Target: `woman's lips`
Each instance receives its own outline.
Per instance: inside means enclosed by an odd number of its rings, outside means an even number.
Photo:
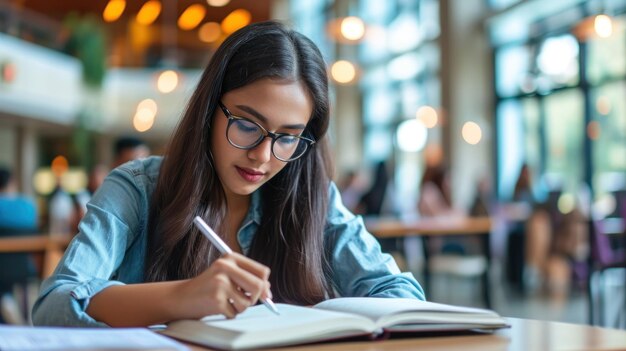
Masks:
[[[264,174],[264,173],[245,168],[241,168],[237,166],[235,166],[240,176],[245,180],[252,183],[255,183],[259,181],[263,178]]]

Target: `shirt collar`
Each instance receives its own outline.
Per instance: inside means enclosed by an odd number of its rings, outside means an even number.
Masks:
[[[252,220],[258,225],[261,223],[261,217],[262,213],[261,206],[261,192],[259,188],[258,190],[252,193],[251,199],[250,208],[246,217],[246,223]]]
[[[262,214],[260,189],[252,193],[250,205],[248,212],[239,230],[237,235],[240,246],[243,253],[247,254],[250,248],[252,241],[261,222],[261,216]]]

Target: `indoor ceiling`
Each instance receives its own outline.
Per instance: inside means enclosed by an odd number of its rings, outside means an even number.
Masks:
[[[111,23],[104,22],[102,14],[109,0],[64,0],[60,1],[40,0],[14,0],[9,2],[14,8],[21,9],[51,18],[59,23],[63,23],[72,12],[83,18],[91,17],[103,25],[106,35],[108,62],[110,66],[157,66],[166,55],[166,60],[175,60],[179,66],[193,67],[203,64],[216,45],[200,41],[198,34],[198,27],[191,30],[182,30],[176,26],[177,19],[190,5],[201,4],[206,7],[206,14],[201,24],[208,22],[221,22],[228,14],[237,9],[242,8],[250,11],[252,23],[270,19],[271,0],[232,0],[224,7],[215,7],[208,5],[206,0],[162,0],[162,10],[155,22],[148,26],[139,26],[134,19],[139,10],[147,0],[127,0],[125,9],[120,18]]]

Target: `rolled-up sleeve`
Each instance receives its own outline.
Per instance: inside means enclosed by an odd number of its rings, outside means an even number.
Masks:
[[[128,248],[143,225],[140,214],[145,201],[142,187],[137,185],[135,175],[128,169],[116,169],[107,178],[88,205],[88,210],[79,225],[79,232],[72,241],[51,277],[47,278],[42,284],[39,296],[33,308],[33,325],[60,326],[103,327],[107,324],[96,321],[85,312],[92,297],[108,287],[126,283],[116,279],[117,271],[125,257]]]
[[[378,242],[366,229],[361,217],[353,214],[343,206],[338,190],[335,185],[331,183],[329,211],[325,236],[327,248],[330,252],[333,281],[338,293],[343,296],[400,297],[424,300],[425,296],[422,288],[411,273],[402,273],[393,259],[390,255],[382,252]]]

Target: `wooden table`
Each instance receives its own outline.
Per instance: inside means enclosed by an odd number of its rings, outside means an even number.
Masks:
[[[392,350],[396,351],[423,350],[436,351],[440,350],[461,351],[494,351],[503,350],[513,351],[588,350],[592,350],[626,349],[626,331],[620,330],[557,322],[512,318],[508,318],[512,328],[499,330],[492,334],[427,337],[429,336],[393,339],[381,341],[338,342],[271,349],[266,350],[285,351],[308,351],[312,350],[327,351],[346,351],[350,350],[381,351]],[[203,347],[187,344],[193,351],[211,350]]]
[[[0,237],[0,253],[29,253],[42,254],[42,267],[41,274],[42,278],[48,277],[52,273],[70,242],[73,237],[72,235],[60,235],[40,234],[42,235],[22,236],[6,236]]]
[[[424,264],[423,268],[424,280],[424,288],[428,290],[430,288],[431,272],[429,260],[431,254],[429,249],[429,238],[433,237],[450,236],[479,236],[481,243],[481,247],[486,259],[487,267],[481,276],[483,300],[487,308],[491,308],[489,269],[491,261],[490,235],[492,223],[490,217],[455,217],[451,218],[430,218],[411,221],[403,221],[399,219],[387,218],[366,218],[365,223],[367,230],[379,238],[402,238],[416,236],[423,237],[423,244]]]

